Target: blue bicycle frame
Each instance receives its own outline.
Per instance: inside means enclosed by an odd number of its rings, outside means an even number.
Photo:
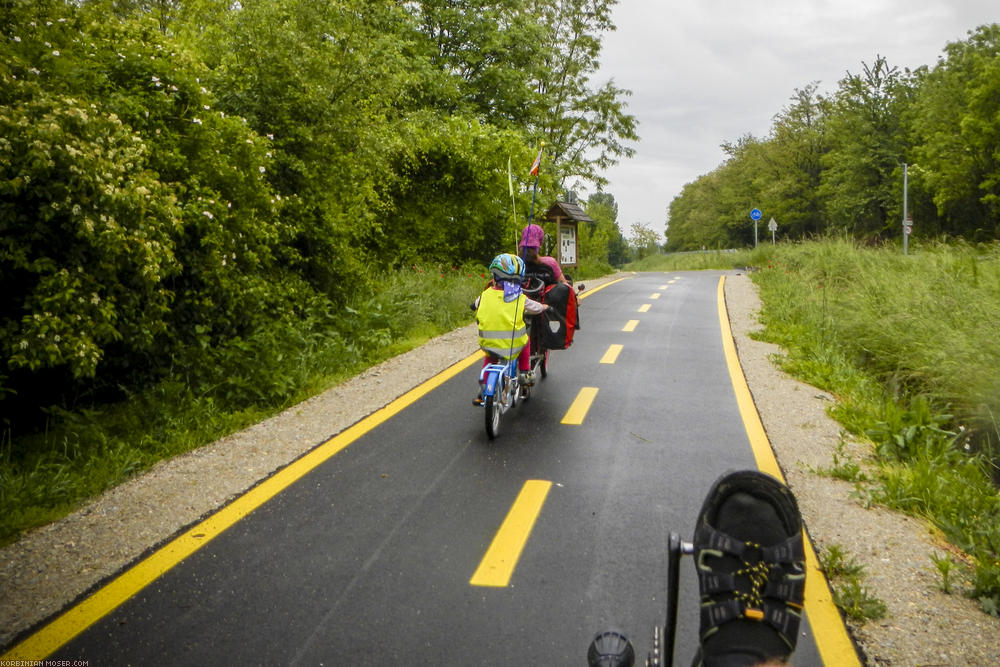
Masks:
[[[517,373],[517,359],[513,358],[504,363],[491,363],[484,366],[480,374],[480,382],[483,387],[483,405],[486,410],[485,422],[487,434],[490,439],[494,439],[499,431],[500,417],[509,409],[515,406],[519,397],[520,389]]]

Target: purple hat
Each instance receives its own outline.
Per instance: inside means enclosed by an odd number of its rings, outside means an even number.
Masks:
[[[519,248],[528,247],[540,248],[544,235],[544,231],[540,225],[532,224],[527,226],[523,229],[521,239],[519,244]]]

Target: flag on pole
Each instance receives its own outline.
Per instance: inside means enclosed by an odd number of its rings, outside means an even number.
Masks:
[[[538,153],[531,167],[530,175],[537,176],[539,171],[543,148],[540,148]]]

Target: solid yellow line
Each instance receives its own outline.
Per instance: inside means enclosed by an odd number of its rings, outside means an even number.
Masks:
[[[638,312],[643,313],[647,312],[651,309],[651,304],[643,304],[643,305],[639,307]]]
[[[600,361],[601,364],[614,364],[623,348],[623,345],[617,344],[611,344]]]
[[[608,282],[590,290],[585,290],[585,292],[577,297],[578,299],[582,299],[586,298],[592,294],[597,292],[618,282],[628,279],[628,277],[624,277]]]
[[[548,481],[538,480],[527,480],[470,581],[470,585],[477,586],[502,587],[507,586],[552,484]]]
[[[638,324],[640,320],[629,320],[623,328],[622,331],[625,332],[630,332],[634,331]]]
[[[572,425],[581,425],[595,398],[598,392],[598,388],[592,387],[582,387],[578,394],[562,419],[561,424]]]
[[[784,482],[784,478],[775,458],[769,441],[742,371],[736,351],[725,302],[724,289],[725,276],[720,276],[717,295],[719,319],[721,328],[724,351],[738,405],[753,452],[758,469]]]
[[[482,358],[482,352],[476,352],[414,388],[382,408],[323,443],[165,545],[59,616],[0,657],[2,661],[12,660],[35,661],[44,659],[183,560],[316,467],[380,424],[384,422]]]
[[[850,667],[861,665],[838,610],[833,601],[833,597],[824,574],[820,568],[811,542],[804,530],[804,541],[807,572],[804,605],[823,664]],[[718,312],[725,355],[740,412],[759,470],[785,481],[777,462],[754,402],[738,359],[726,307],[724,290],[725,276],[720,276],[717,292]]]

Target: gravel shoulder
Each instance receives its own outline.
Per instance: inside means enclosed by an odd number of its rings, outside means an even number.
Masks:
[[[170,459],[84,505],[71,515],[31,533],[0,551],[0,647],[8,648],[21,633],[42,622],[184,528],[212,512],[285,465],[423,381],[476,351],[475,331],[471,325],[433,339],[416,350],[395,357],[318,396],[297,405],[272,418],[195,451]],[[789,484],[798,499],[810,536],[818,550],[836,543],[866,569],[865,587],[889,607],[888,618],[850,629],[869,665],[1000,665],[1000,620],[983,614],[976,603],[960,595],[941,593],[930,554],[944,555],[947,549],[925,522],[879,508],[866,508],[852,496],[853,486],[818,474],[816,470],[830,466],[840,443],[863,466],[869,448],[844,437],[838,425],[825,414],[831,397],[782,373],[771,360],[783,350],[748,337],[759,326],[756,315],[760,307],[756,289],[747,276],[735,272],[726,276],[726,302],[739,358],[768,436]],[[622,275],[586,281],[590,289]]]

